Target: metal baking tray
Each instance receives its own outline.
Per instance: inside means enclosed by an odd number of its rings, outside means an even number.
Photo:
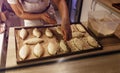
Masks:
[[[113,3],[112,6],[119,10],[120,10],[120,3]]]
[[[54,55],[51,56],[51,55],[44,56],[39,58],[34,58],[32,55],[32,58],[28,58],[24,60],[20,60],[19,58],[20,58],[18,54],[19,50],[18,52],[18,48],[20,48],[21,47],[19,43],[20,43],[20,37],[18,37],[18,31],[22,29],[23,28],[29,30],[30,30],[29,32],[31,33],[31,31],[31,29],[36,28],[40,29],[44,31],[44,29],[49,28],[50,29],[60,26],[59,24],[55,25],[51,25],[37,26],[23,27],[19,27],[15,28],[15,35],[16,49],[16,60],[17,64],[25,63],[38,61],[45,60],[49,60],[63,57],[68,56],[79,54],[88,53],[92,51],[102,50],[102,46],[99,41],[95,38],[93,34],[88,31],[81,23],[74,23],[74,25],[78,24],[82,25],[84,29],[85,29],[87,34],[91,36],[97,41],[99,46],[94,48],[94,47],[87,48],[86,50],[81,50],[72,52],[74,51],[71,52],[63,53],[62,53]],[[62,38],[63,39],[60,35],[56,34],[55,35],[56,31],[52,30],[53,31],[53,35],[54,33],[56,38],[54,39],[57,39],[59,42]],[[72,48],[68,47],[69,48],[71,49]],[[71,26],[73,25],[72,23]],[[33,37],[32,35],[31,37]]]

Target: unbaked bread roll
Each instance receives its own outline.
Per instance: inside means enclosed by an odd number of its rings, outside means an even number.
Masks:
[[[22,43],[29,45],[35,45],[35,44],[44,42],[44,40],[39,38],[31,38],[26,40]]]
[[[74,44],[79,50],[83,50],[83,46],[82,48],[83,43],[82,40],[78,39],[79,38],[74,38],[73,40]]]
[[[19,57],[23,60],[25,60],[29,54],[30,52],[28,45],[25,45],[21,47],[19,51]]]
[[[53,38],[53,34],[51,30],[47,28],[45,31],[45,34],[46,36],[51,38],[52,36]]]
[[[76,28],[79,30],[77,31],[84,32],[82,33],[86,32],[86,31],[82,25],[78,24],[76,24]]]
[[[56,30],[58,34],[63,35],[62,31],[60,26],[59,26],[55,28],[57,29]]]
[[[77,30],[74,23],[73,25],[72,23],[71,27],[71,31],[74,32],[78,31]]]
[[[36,28],[34,28],[33,31],[33,35],[39,38],[41,36],[41,32]]]
[[[58,48],[58,44],[57,43],[49,42],[48,45],[47,50],[48,48],[48,52],[50,55],[54,55],[57,54]]]
[[[63,52],[68,52],[69,51],[66,44],[64,40],[61,40],[60,42],[60,46]]]
[[[79,51],[79,49],[75,46],[74,39],[71,39],[69,42],[69,46],[71,49],[71,51],[76,52],[74,51]]]
[[[97,42],[93,37],[89,36],[87,36],[87,41],[90,46],[94,47],[98,47],[98,43]]]
[[[27,29],[26,31],[23,27],[20,31],[19,36],[22,37],[20,38],[24,40],[26,38],[28,34]]]
[[[72,32],[72,38],[76,38],[83,37],[85,33],[77,32]]]
[[[42,55],[44,52],[44,50],[42,46],[40,45],[42,44],[37,43],[39,44],[36,44],[33,50],[33,54],[37,57],[43,56]]]

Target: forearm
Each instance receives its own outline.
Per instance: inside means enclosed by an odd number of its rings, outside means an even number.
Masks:
[[[68,23],[70,23],[69,17],[69,13],[68,8],[66,4],[65,0],[59,0],[58,3],[59,4],[56,4],[59,10],[60,14],[62,18],[62,21]]]
[[[65,0],[53,0],[57,7],[58,7],[60,14],[62,18],[61,27],[61,29],[63,33],[63,37],[65,41],[70,40],[72,35],[71,32],[70,24],[69,15],[68,9],[66,4]]]
[[[23,13],[18,16],[21,18],[31,20],[35,20],[42,19],[40,14],[31,14],[27,13]]]
[[[37,19],[41,19],[41,14],[33,14],[24,12],[19,6],[18,4],[12,4],[10,5],[17,16],[23,19],[33,20]]]

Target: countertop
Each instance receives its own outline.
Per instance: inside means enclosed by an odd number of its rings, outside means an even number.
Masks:
[[[65,62],[50,64],[35,66],[24,68],[13,69],[6,72],[7,73],[120,73],[120,54],[111,54],[113,55],[109,55],[94,57],[82,59],[80,58],[77,60],[76,60]]]

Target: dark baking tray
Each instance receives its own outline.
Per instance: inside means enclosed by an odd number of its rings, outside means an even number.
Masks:
[[[100,47],[95,48],[91,48],[87,50],[78,51],[74,52],[65,53],[63,54],[59,54],[57,55],[44,57],[33,59],[21,61],[17,61],[18,64],[27,63],[29,63],[37,61],[43,61],[47,60],[49,63],[49,60],[62,58],[68,56],[70,56],[80,54],[88,53],[93,51],[102,50],[103,47],[98,40],[94,37],[93,33],[89,32],[87,28],[86,30],[86,27],[80,23],[72,23],[75,24],[81,24],[85,29],[88,33],[90,35],[98,42],[99,46]],[[37,26],[23,27],[16,27],[15,30],[18,30],[22,28],[28,29],[33,28],[49,28],[53,27],[60,26],[59,24],[55,25],[51,25]],[[16,39],[15,37],[15,41],[16,43]],[[17,44],[16,47],[17,49]]]
[[[113,3],[112,6],[118,9],[119,11],[120,9],[120,3]]]

